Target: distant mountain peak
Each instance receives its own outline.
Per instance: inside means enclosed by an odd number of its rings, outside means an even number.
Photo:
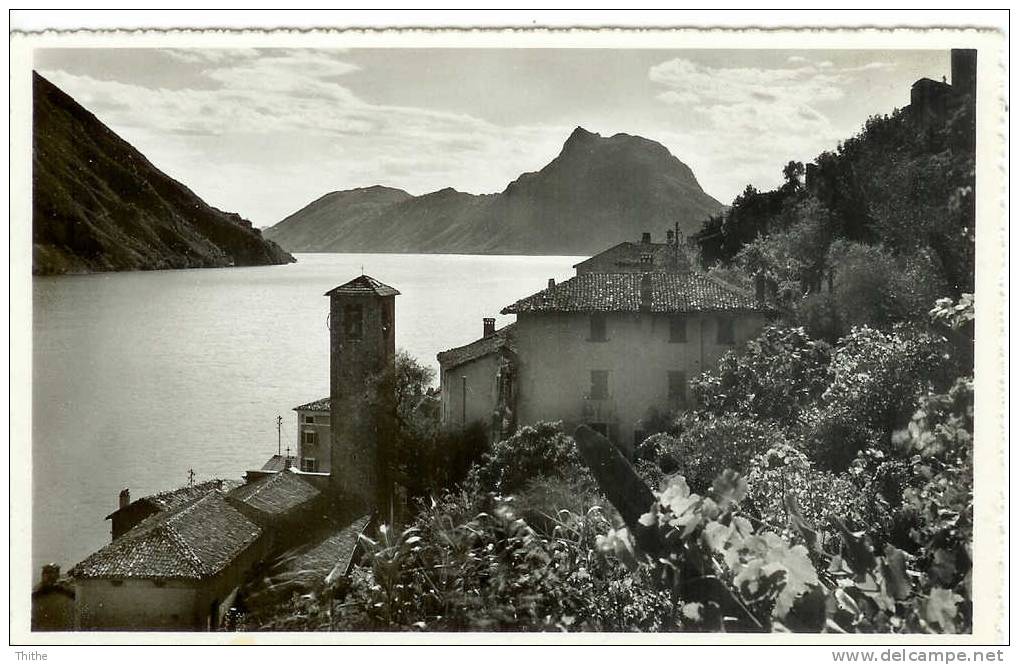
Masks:
[[[567,139],[566,143],[570,143],[572,141],[578,141],[601,138],[600,134],[593,132],[587,130],[581,126],[577,126]]]
[[[684,233],[695,232],[706,218],[721,211],[724,207],[702,190],[690,169],[658,142],[620,132],[608,138],[579,126],[571,132],[558,156],[538,171],[521,174],[499,194],[472,195],[447,187],[415,197],[408,196],[397,205],[379,205],[370,210],[357,208],[337,198],[303,209],[267,231],[267,236],[296,251],[362,251],[551,254],[584,254],[598,251],[623,241],[638,239],[644,231],[662,235],[678,221]]]

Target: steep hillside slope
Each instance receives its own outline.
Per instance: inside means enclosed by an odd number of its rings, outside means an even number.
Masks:
[[[38,74],[33,74],[33,270],[34,274],[278,264],[294,261],[292,256],[261,236],[261,232],[236,214],[223,212],[210,206],[182,184],[158,170],[144,156],[67,95]]]

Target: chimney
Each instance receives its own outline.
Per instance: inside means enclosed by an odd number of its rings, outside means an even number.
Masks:
[[[642,274],[640,282],[640,307],[641,311],[649,311],[651,307],[652,293],[651,278],[651,274],[646,272]]]
[[[554,278],[549,278],[548,280],[548,284],[547,288],[551,289],[552,288],[556,286],[556,283]]]
[[[651,233],[649,232],[643,232],[642,235],[641,243],[644,244],[650,244],[651,242]]]
[[[118,509],[126,508],[131,502],[130,493],[129,488],[125,488],[119,493],[118,504]]]
[[[41,579],[41,586],[44,587],[55,585],[58,581],[60,576],[60,567],[58,564],[50,563],[42,566]]]
[[[667,240],[667,244],[671,245],[674,243],[675,239],[675,235],[674,231],[670,229],[671,230],[667,230],[666,236]]]
[[[483,337],[487,338],[495,333],[495,318],[489,317],[485,317],[483,320]]]

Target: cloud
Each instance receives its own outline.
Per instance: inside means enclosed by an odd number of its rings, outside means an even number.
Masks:
[[[681,154],[699,153],[705,155],[703,171],[696,171],[708,186],[715,180],[713,173],[726,173],[729,181],[736,174],[759,187],[771,187],[781,182],[781,166],[790,160],[810,160],[845,136],[847,129],[835,126],[823,109],[845,102],[852,81],[868,72],[887,68],[887,63],[875,62],[853,67],[837,67],[828,61],[814,64],[802,56],[790,56],[783,67],[712,67],[684,58],[671,59],[649,68],[648,77],[659,89],[655,97],[662,103],[676,107],[684,121],[684,138],[669,144]]]
[[[542,126],[501,127],[463,113],[369,103],[350,90],[344,79],[359,69],[343,59],[342,51],[280,50],[173,51],[171,57],[199,69],[203,85],[180,88],[147,86],[51,70],[42,73],[149,157],[153,164],[186,183],[213,205],[240,212],[258,224],[272,224],[327,191],[384,183],[419,194],[448,186],[480,193],[501,190],[517,173],[538,168],[553,157],[570,128]]]

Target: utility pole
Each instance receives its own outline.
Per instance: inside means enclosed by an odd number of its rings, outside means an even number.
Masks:
[[[283,420],[281,415],[277,415],[276,421],[278,433],[278,455],[282,455],[281,438],[281,429]]]
[[[195,473],[192,468],[190,468],[188,474],[188,486],[190,487],[194,485]]]
[[[678,270],[679,263],[680,251],[679,243],[680,245],[679,228],[679,223],[680,222],[676,221],[674,227],[674,258],[675,264]]]

